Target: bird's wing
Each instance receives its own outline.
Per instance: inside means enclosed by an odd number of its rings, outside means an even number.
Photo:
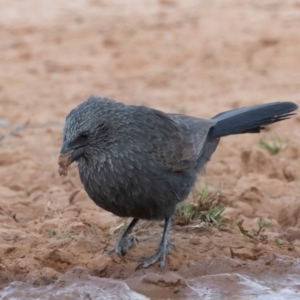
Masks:
[[[161,168],[174,171],[183,171],[195,167],[197,160],[200,156],[209,130],[215,123],[215,121],[199,119],[182,115],[168,114],[155,110],[139,107],[135,113],[135,120],[143,132],[142,132],[144,151],[146,151],[152,161]]]

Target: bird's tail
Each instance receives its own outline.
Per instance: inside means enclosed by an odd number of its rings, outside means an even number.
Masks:
[[[212,118],[214,120],[217,122],[210,130],[208,136],[209,139],[213,139],[229,135],[245,133],[257,133],[264,128],[264,126],[280,121],[287,119],[296,113],[291,113],[299,107],[296,104],[291,102],[274,102],[272,103],[252,106],[235,109],[221,113]]]

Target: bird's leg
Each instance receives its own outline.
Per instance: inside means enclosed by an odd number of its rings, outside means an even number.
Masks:
[[[134,236],[133,236],[129,239],[127,239],[128,234],[130,234],[135,225],[138,223],[139,219],[134,218],[123,233],[119,238],[114,249],[110,250],[104,249],[104,252],[110,254],[114,252],[118,254],[119,257],[121,257],[127,253],[130,247],[134,245],[139,240]]]
[[[149,266],[153,264],[159,260],[159,266],[161,270],[163,268],[165,264],[165,260],[166,256],[170,249],[173,244],[169,242],[168,241],[168,235],[171,225],[172,221],[172,217],[166,217],[165,220],[165,224],[162,239],[157,250],[156,251],[152,256],[148,257],[143,257],[140,259],[140,263],[138,264],[137,269],[141,267],[147,268]]]

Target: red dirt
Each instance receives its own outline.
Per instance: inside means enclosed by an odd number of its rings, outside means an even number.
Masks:
[[[124,279],[132,289],[150,295],[175,296],[176,276],[198,277],[207,273],[211,261],[214,265],[213,274],[229,272],[231,261],[245,266],[257,262],[269,264],[270,257],[284,257],[287,264],[300,256],[300,198],[299,193],[300,115],[274,125],[260,134],[224,137],[206,169],[205,178],[212,190],[222,185],[222,201],[227,207],[225,211],[227,230],[173,226],[169,238],[176,246],[167,259],[166,268],[160,273],[156,264],[145,270],[134,271],[140,256],[151,254],[158,244],[162,230],[160,224],[144,223],[135,230],[140,242],[130,250],[124,261],[101,253],[108,244],[112,247],[118,235],[112,230],[124,221],[95,206],[85,193],[80,182],[76,165],[70,165],[68,177],[60,177],[57,171],[57,163],[65,115],[75,106],[92,94],[110,97],[131,104],[141,104],[170,112],[179,112],[200,117],[209,118],[222,111],[241,106],[287,100],[300,104],[300,30],[300,1],[288,1],[230,0],[225,2],[209,1],[120,1],[97,0],[85,1],[50,1],[30,0],[13,2],[5,0],[0,2],[0,118],[8,120],[11,125],[0,127],[0,136],[16,125],[31,120],[30,126],[14,136],[3,141],[0,146],[0,275],[4,282],[34,278],[44,275],[54,279],[76,266],[84,267],[93,275],[115,279]],[[234,222],[243,218],[245,229],[256,229],[259,216],[272,223],[266,231],[267,239],[262,241],[250,239],[239,232]],[[289,141],[283,150],[272,156],[258,145],[259,140],[270,138],[271,130]],[[281,246],[275,241],[279,238],[284,242]],[[183,294],[176,291],[177,298]],[[274,267],[271,272],[280,272]]]

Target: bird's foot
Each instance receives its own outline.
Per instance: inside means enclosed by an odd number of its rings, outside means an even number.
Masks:
[[[161,243],[156,251],[152,256],[148,257],[142,257],[137,267],[136,266],[136,270],[142,267],[145,268],[159,261],[159,266],[161,270],[164,267],[165,263],[166,256],[170,251],[171,247],[174,247],[174,244],[170,242],[168,242],[165,246],[162,244]]]
[[[116,253],[120,258],[126,254],[131,246],[136,245],[134,244],[138,243],[138,239],[134,236],[128,239],[125,237],[121,236],[118,240],[114,249],[110,250],[106,249],[104,249],[103,253],[107,253],[109,254]]]

